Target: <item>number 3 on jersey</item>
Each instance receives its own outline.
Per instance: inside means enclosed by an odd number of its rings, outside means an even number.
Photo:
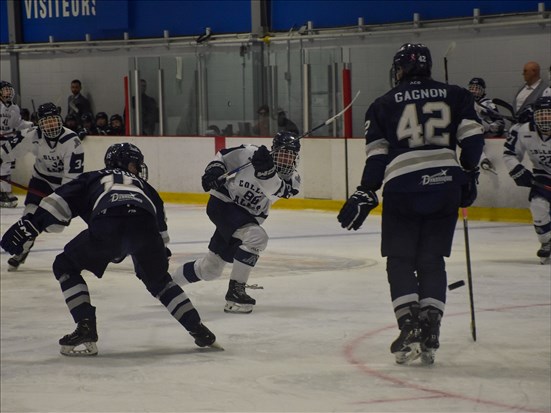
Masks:
[[[439,101],[437,102],[427,102],[422,105],[421,109],[423,114],[426,119],[425,123],[420,123],[416,104],[410,103],[405,106],[399,121],[396,132],[399,141],[404,139],[408,139],[408,146],[411,148],[426,145],[434,145],[446,147],[449,146],[449,140],[450,136],[448,132],[444,132],[438,135],[436,133],[436,129],[444,129],[449,126],[451,119],[451,114],[449,106],[444,102]]]

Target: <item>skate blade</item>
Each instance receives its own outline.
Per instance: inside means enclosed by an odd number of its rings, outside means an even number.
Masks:
[[[217,351],[223,351],[225,350],[216,340],[215,342],[208,346],[198,348],[199,351],[206,351],[210,352]]]
[[[436,350],[426,350],[421,353],[421,360],[422,364],[426,365],[430,365],[434,364]]]
[[[233,302],[228,301],[225,306],[224,308],[224,312],[226,313],[247,314],[251,313],[253,309],[253,305],[251,304],[241,304]]]
[[[409,351],[401,351],[393,353],[395,355],[396,363],[399,364],[409,364],[420,357],[422,353],[420,346],[420,343],[411,343]]]
[[[544,257],[540,258],[540,264],[543,265],[551,264],[551,257]],[[8,270],[9,272],[9,269]]]
[[[6,271],[10,272],[14,272],[17,271],[19,266],[15,266],[8,264],[8,270]]]
[[[95,356],[99,353],[95,342],[82,343],[82,344],[78,346],[70,346],[62,345],[60,351],[61,354],[65,356],[76,357],[91,356]],[[76,349],[80,346],[84,346],[84,349]]]

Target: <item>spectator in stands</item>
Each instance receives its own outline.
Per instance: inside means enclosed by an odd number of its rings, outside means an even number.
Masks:
[[[259,115],[258,122],[254,125],[253,130],[253,134],[259,136],[270,136],[270,128],[269,109],[268,105],[263,105],[258,108],[257,114]]]
[[[26,121],[30,121],[30,113],[29,109],[25,108],[21,108],[20,111],[21,118]]]
[[[71,94],[68,98],[68,110],[67,114],[75,114],[79,119],[81,115],[88,112],[92,113],[91,105],[89,100],[81,94],[82,85],[80,80],[76,79],[71,82]]]
[[[118,114],[115,114],[111,116],[109,126],[108,135],[117,136],[124,136],[125,134],[125,128],[122,116]]]
[[[520,114],[527,106],[533,104],[543,93],[547,86],[542,80],[540,76],[540,66],[537,62],[531,61],[525,64],[523,70],[523,75],[525,83],[517,93],[513,101],[513,108],[516,114]]]
[[[106,112],[98,112],[95,118],[95,125],[97,129],[99,135],[106,135],[108,134],[109,126],[109,121],[108,116]]]
[[[91,113],[87,112],[89,113],[84,113],[81,117],[81,123],[80,127],[77,132],[78,136],[82,140],[89,135],[98,135],[98,131],[95,125],[94,119]]]
[[[154,135],[158,121],[159,116],[158,110],[157,103],[154,98],[149,96],[146,94],[147,82],[143,79],[140,80],[141,98],[142,130],[142,135]]]
[[[65,118],[64,126],[69,129],[75,132],[80,128],[80,125],[77,116],[74,114],[68,114]]]
[[[290,132],[294,133],[298,135],[299,131],[297,125],[289,119],[287,118],[286,113],[286,112],[279,108],[278,113],[277,121],[278,125],[278,132]]]

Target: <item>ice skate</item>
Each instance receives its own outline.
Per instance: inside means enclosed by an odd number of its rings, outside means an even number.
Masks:
[[[60,354],[67,356],[94,356],[98,354],[96,343],[98,341],[98,337],[96,327],[96,320],[89,319],[85,319],[78,322],[77,327],[73,333],[66,335],[58,341],[61,346]],[[84,348],[76,349],[80,346],[84,346]]]
[[[18,202],[18,198],[15,196],[10,192],[0,192],[0,207],[5,208],[14,208],[17,206]]]
[[[395,355],[396,363],[399,364],[406,364],[419,358],[421,354],[421,330],[417,321],[409,319],[404,322],[404,323],[401,329],[400,334],[396,340],[391,345],[390,349],[391,353]]]
[[[216,337],[207,327],[200,323],[197,327],[189,331],[189,334],[194,338],[196,346],[203,347],[208,347],[219,350],[224,350],[222,346],[219,345],[216,341]]]
[[[429,310],[427,316],[428,318],[422,322],[421,359],[421,363],[428,365],[434,364],[436,351],[439,347],[439,338],[441,315],[437,310]]]
[[[230,280],[228,292],[226,294],[225,298],[227,302],[224,309],[224,312],[229,313],[240,313],[244,314],[251,313],[255,304],[256,304],[256,300],[249,296],[245,291],[246,283],[240,283],[234,280]]]
[[[30,251],[30,250],[34,244],[34,239],[33,241],[29,247],[19,255],[15,255],[8,259],[8,272],[17,271],[17,270],[21,264],[25,263],[27,257]]]
[[[540,259],[540,263],[543,265],[550,264],[551,262],[551,241],[547,241],[549,242],[543,243],[541,244],[541,248],[537,251],[537,255]]]

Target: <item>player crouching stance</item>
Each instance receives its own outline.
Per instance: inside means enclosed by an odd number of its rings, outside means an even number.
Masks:
[[[537,253],[541,264],[551,264],[551,96],[545,96],[538,99],[534,105],[533,120],[528,122],[515,124],[511,129],[504,147],[504,161],[510,175],[518,186],[522,186],[530,188],[529,198],[534,227],[541,246]],[[533,166],[532,173],[521,164],[526,152]]]
[[[271,205],[280,198],[289,198],[299,193],[300,177],[296,169],[300,147],[299,137],[289,132],[279,132],[273,139],[271,153],[265,146],[243,145],[222,150],[216,154],[216,158],[207,165],[202,180],[203,189],[211,192],[207,207],[207,214],[216,227],[208,247],[209,251],[203,258],[184,264],[173,273],[174,280],[181,285],[202,280],[212,280],[220,277],[226,263],[233,263],[224,311],[228,313],[251,313],[256,300],[248,295],[245,290],[249,275],[259,259],[259,255],[267,246],[268,236],[261,225],[268,216]],[[234,170],[250,161],[253,167],[240,169],[234,176],[225,177],[226,172]]]
[[[109,262],[121,262],[120,257],[131,255],[137,276],[144,284],[149,292],[165,306],[171,314],[192,336],[199,347],[211,347],[220,348],[213,333],[202,324],[199,314],[185,293],[172,279],[168,271],[168,254],[165,245],[168,239],[163,202],[155,189],[146,182],[147,171],[141,151],[131,143],[113,144],[106,152],[104,169],[81,174],[78,178],[57,188],[54,193],[43,199],[34,214],[25,215],[7,231],[0,242],[0,247],[13,254],[20,254],[33,239],[49,225],[56,224],[67,226],[75,216],[79,216],[88,224],[88,228],[80,233],[64,247],[64,251],[54,259],[53,272],[60,285],[68,308],[77,325],[76,330],[60,339],[61,354],[69,356],[92,356],[98,353],[96,343],[98,339],[95,308],[91,303],[88,287],[81,273],[85,268],[101,279]]]

